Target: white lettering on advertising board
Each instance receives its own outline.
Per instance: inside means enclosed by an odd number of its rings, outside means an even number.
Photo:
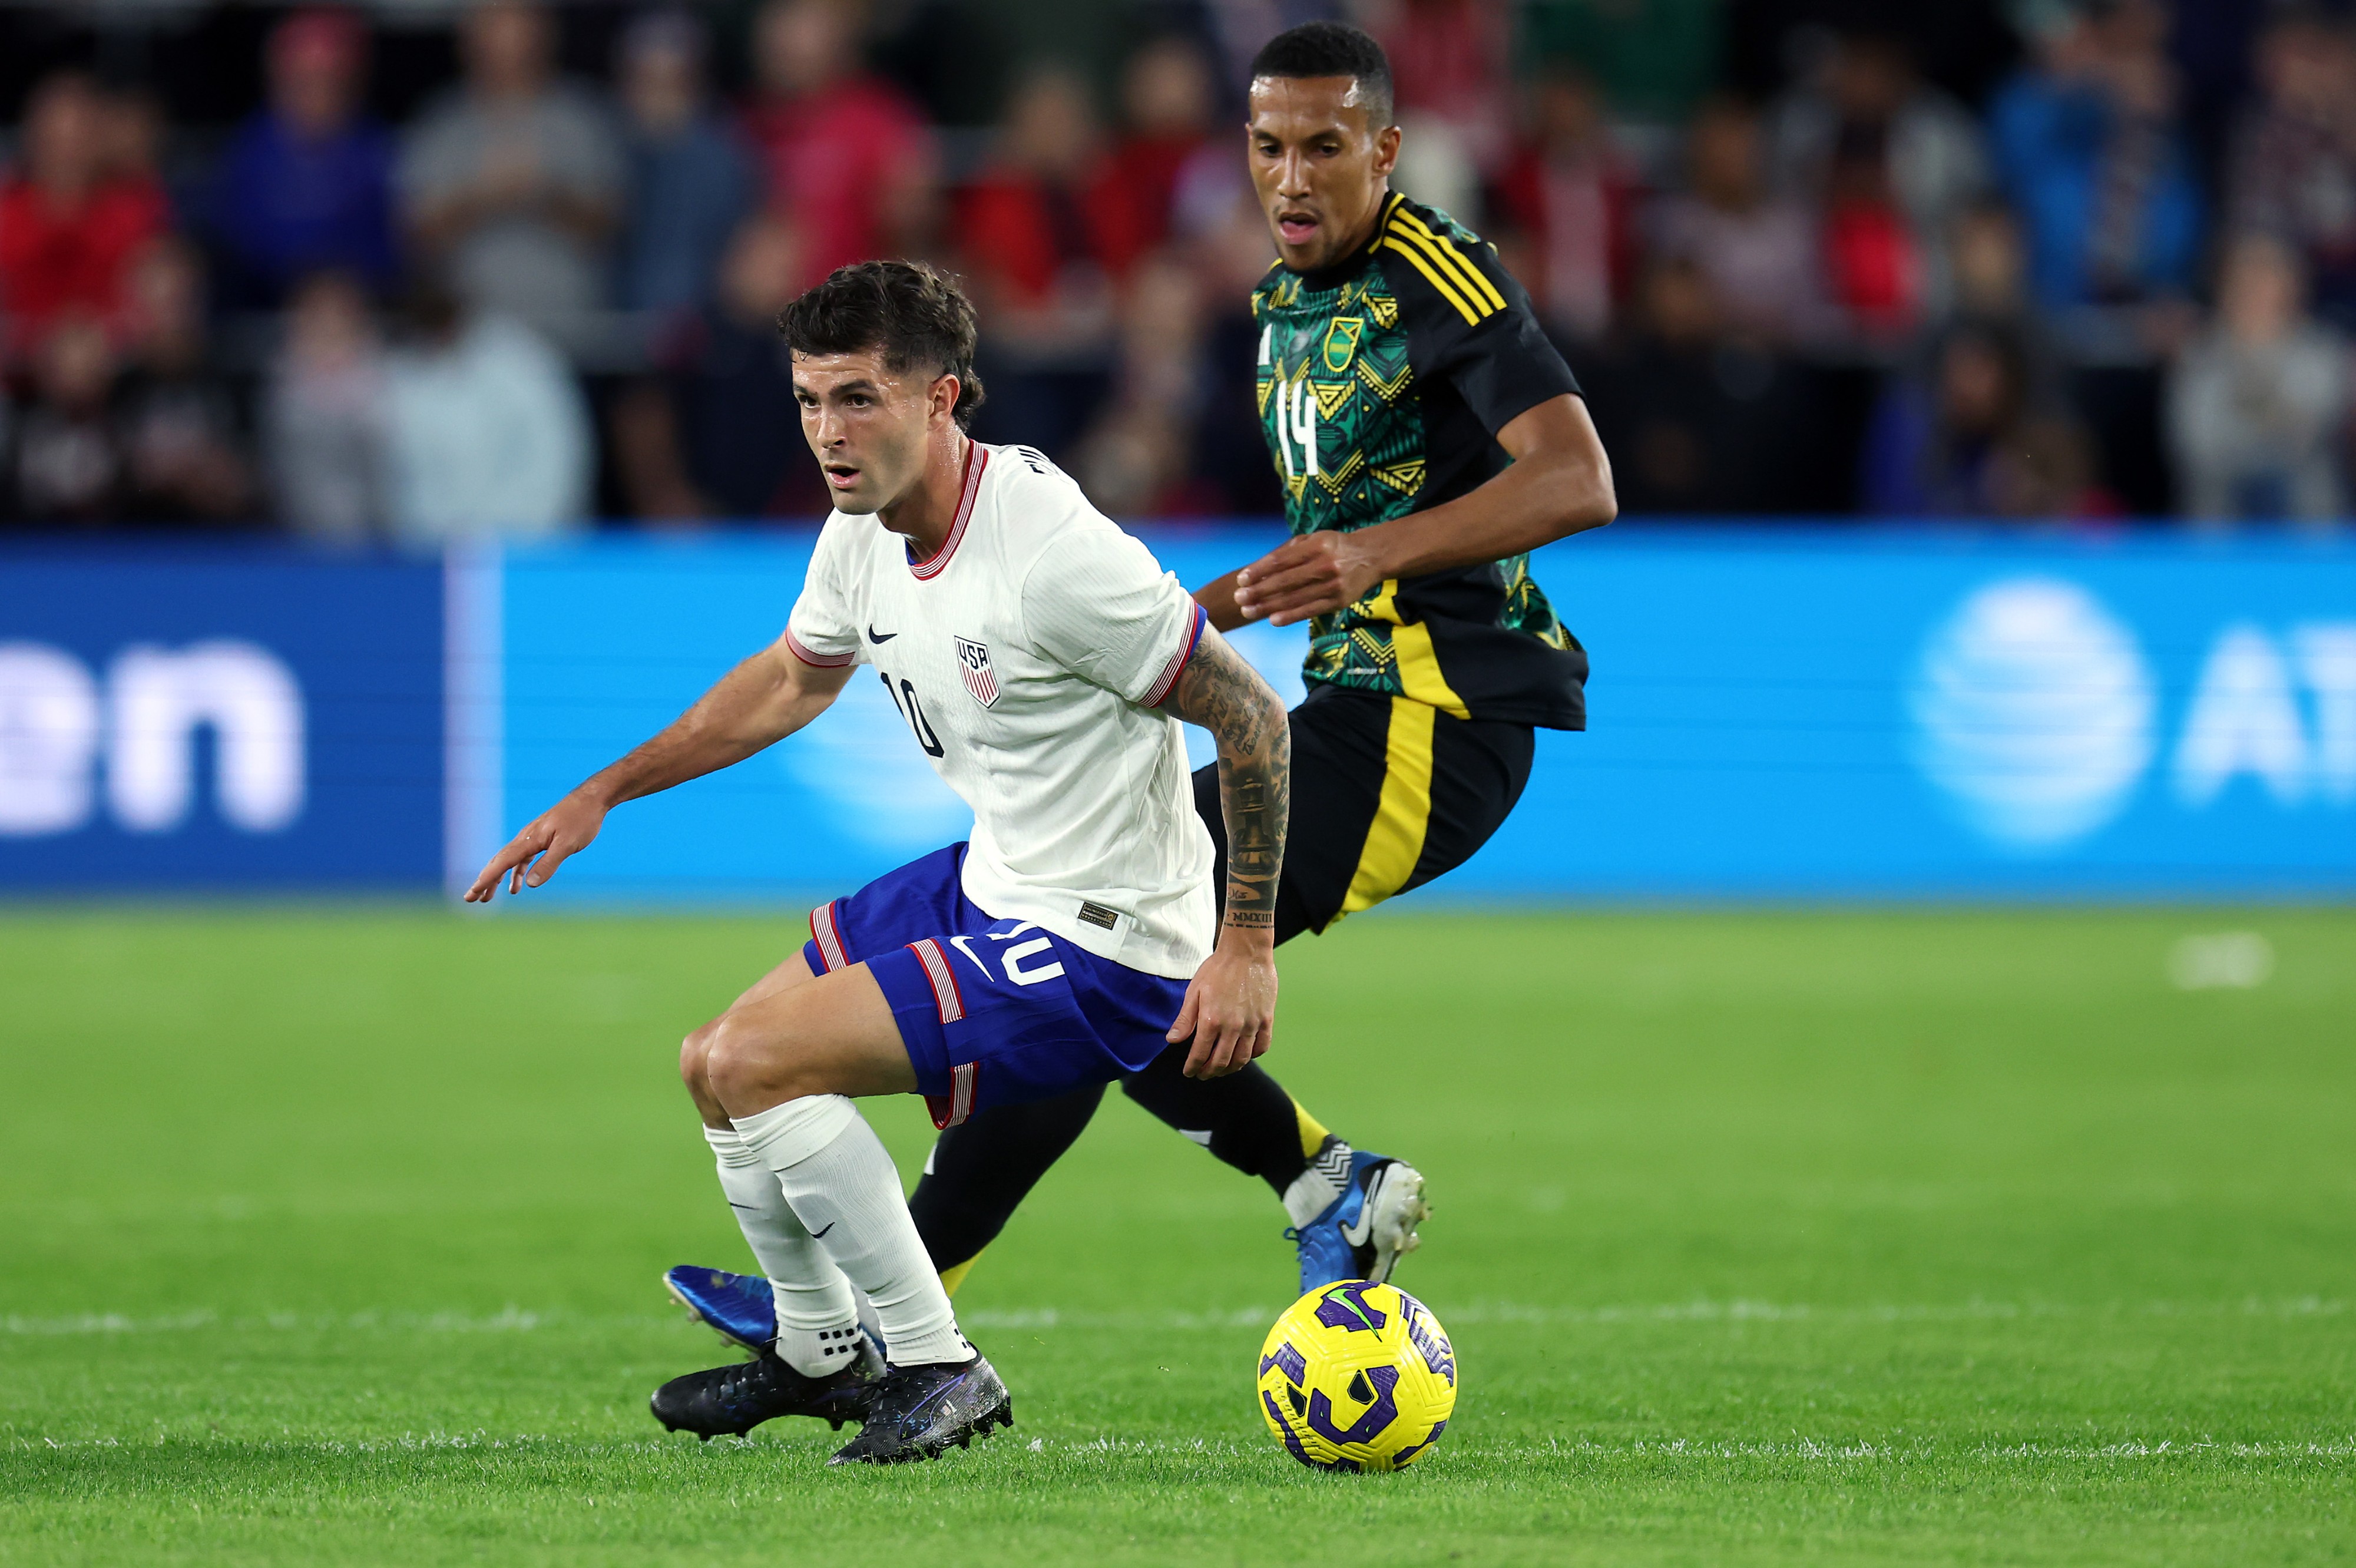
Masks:
[[[2134,633],[2082,586],[2055,578],[2019,577],[1991,584],[1970,596],[1929,637],[1909,695],[1918,766],[1986,838],[2016,851],[2060,850],[2101,828],[2127,806],[2158,754],[2156,687]],[[2173,799],[2190,811],[2212,807],[2237,780],[2249,780],[2279,808],[2356,803],[2356,622],[2305,622],[2278,634],[2245,618],[2221,628],[2199,666],[2165,766]]]
[[[187,822],[196,805],[198,731],[210,729],[215,764],[214,797],[223,820],[244,832],[283,832],[301,816],[306,792],[305,722],[301,691],[287,665],[265,650],[242,640],[211,639],[177,650],[134,644],[112,660],[103,686],[72,653],[34,642],[0,643],[0,834],[27,837],[70,832],[90,824],[96,813],[102,771],[104,801],[118,826],[136,832],[166,833]]]

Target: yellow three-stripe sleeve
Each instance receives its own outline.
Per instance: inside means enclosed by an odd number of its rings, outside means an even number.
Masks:
[[[1447,236],[1435,231],[1410,212],[1401,208],[1395,213],[1391,222],[1402,228],[1434,252],[1476,304],[1485,304],[1487,314],[1506,307],[1502,294]]]
[[[1468,324],[1477,324],[1483,317],[1435,268],[1419,251],[1417,245],[1399,231],[1394,230],[1391,237],[1400,242],[1392,247],[1432,284],[1434,287],[1463,317]]]

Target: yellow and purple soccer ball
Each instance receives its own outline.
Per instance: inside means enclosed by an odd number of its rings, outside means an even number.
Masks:
[[[1438,1321],[1419,1302],[1391,1285],[1342,1281],[1308,1293],[1280,1317],[1262,1346],[1257,1391],[1263,1417],[1294,1457],[1313,1467],[1342,1471],[1389,1471],[1417,1461],[1437,1443],[1448,1424],[1456,1398],[1457,1371],[1452,1344]]]

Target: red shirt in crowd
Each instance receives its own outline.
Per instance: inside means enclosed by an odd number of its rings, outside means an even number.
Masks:
[[[891,86],[871,78],[851,78],[796,100],[756,102],[744,115],[744,130],[764,161],[770,204],[797,226],[803,247],[803,287],[813,285],[839,266],[884,255],[901,243],[901,237],[886,232],[890,193],[931,177],[932,144],[926,124],[916,109]]]
[[[35,343],[59,316],[80,309],[116,325],[123,313],[129,263],[141,249],[166,231],[168,206],[160,187],[151,180],[121,179],[100,186],[75,208],[60,208],[33,182],[17,176],[0,185],[0,306],[8,320],[12,349],[20,350]]]
[[[1529,242],[1534,257],[1523,280],[1547,318],[1586,337],[1599,336],[1610,326],[1615,307],[1630,296],[1637,258],[1635,211],[1641,190],[1632,172],[1612,156],[1599,156],[1567,165],[1550,158],[1543,146],[1529,145],[1517,149],[1496,185],[1499,215]]]
[[[1018,305],[1043,304],[1065,269],[1075,263],[1093,263],[1118,282],[1150,245],[1150,220],[1140,194],[1123,177],[1118,161],[1107,156],[1075,185],[1059,186],[1024,170],[1002,167],[983,173],[962,191],[958,205],[958,238],[973,268],[988,276]]]
[[[1387,25],[1376,29],[1397,73],[1396,103],[1400,111],[1445,122],[1462,139],[1463,149],[1482,173],[1493,173],[1506,150],[1513,93],[1508,69],[1513,30],[1513,8],[1482,0],[1407,0],[1387,9]]]
[[[1196,134],[1155,136],[1133,135],[1124,138],[1114,149],[1112,174],[1130,212],[1127,220],[1137,224],[1137,242],[1142,250],[1157,247],[1168,239],[1173,220],[1177,187],[1187,161],[1202,147],[1205,139]]]
[[[1829,296],[1853,313],[1867,331],[1886,337],[1911,329],[1918,314],[1921,292],[1921,269],[1917,248],[1908,224],[1892,203],[1866,199],[1837,199],[1828,207],[1824,222],[1825,262]]]

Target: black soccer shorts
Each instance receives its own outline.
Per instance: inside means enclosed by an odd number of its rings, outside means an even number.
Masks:
[[[1534,732],[1525,724],[1461,720],[1402,699],[1317,684],[1290,716],[1292,746],[1290,813],[1274,934],[1280,943],[1440,875],[1467,859],[1491,836],[1517,801],[1533,767]],[[1042,1176],[1083,1132],[1101,1101],[1102,1086],[1090,1084],[1055,1100],[991,1108],[941,1133],[909,1204],[920,1235],[951,1292]],[[1301,1146],[1301,1112],[1287,1092],[1256,1063],[1226,1077],[1197,1081],[1182,1076],[1189,1045],[1181,1042],[1122,1081],[1130,1098],[1173,1127],[1207,1132],[1212,1154],[1283,1191],[1317,1150]],[[1217,886],[1224,897],[1226,847],[1215,765],[1195,773],[1196,806],[1218,849]]]
[[[1502,824],[1526,786],[1534,759],[1534,731],[1527,724],[1461,719],[1407,699],[1313,683],[1306,701],[1291,711],[1290,809],[1276,916],[1276,940],[1315,930],[1439,876],[1471,857]],[[1197,810],[1216,846],[1215,885],[1223,901],[1226,882],[1226,843],[1215,764],[1194,774]]]

